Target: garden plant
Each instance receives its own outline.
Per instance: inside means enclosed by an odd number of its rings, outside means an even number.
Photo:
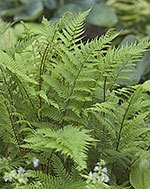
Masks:
[[[66,13],[62,17],[55,25],[44,18],[43,19],[38,31],[35,32],[22,23],[24,30],[15,43],[0,50],[0,167],[0,188],[17,189],[110,189],[150,189],[150,114],[150,80],[146,81],[142,84],[122,86],[119,81],[122,79],[130,80],[130,78],[124,78],[123,73],[130,71],[130,66],[134,66],[137,61],[141,60],[144,52],[149,50],[150,44],[148,40],[142,40],[116,47],[111,43],[120,34],[113,29],[108,30],[105,35],[86,42],[81,41],[84,36],[85,20],[91,10],[87,10],[73,15]],[[10,26],[1,22],[1,36],[8,30]]]

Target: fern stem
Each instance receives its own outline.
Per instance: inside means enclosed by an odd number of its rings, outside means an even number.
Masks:
[[[106,100],[106,88],[107,80],[107,76],[104,77],[104,81],[103,90],[104,88],[103,93],[103,102],[107,101]]]
[[[116,144],[116,151],[120,150],[119,149],[119,146],[120,144],[122,131],[124,127],[124,123],[128,112],[131,105],[132,101],[134,97],[134,94],[133,94],[130,99],[129,103],[125,112],[123,116],[123,117],[120,128],[118,135],[118,138]]]
[[[39,91],[41,91],[42,87],[43,79],[42,77],[45,71],[46,60],[48,55],[49,54],[50,54],[53,48],[51,47],[53,47],[52,44],[55,38],[55,37],[57,30],[56,28],[53,35],[53,36],[51,40],[51,41],[48,42],[44,51],[41,61],[40,67],[39,80]],[[39,111],[42,107],[42,99],[39,95]],[[41,119],[40,117],[39,119]]]
[[[64,125],[64,119],[63,119],[67,113],[67,109],[70,103],[71,98],[69,98],[73,95],[75,86],[77,82],[77,80],[81,72],[84,65],[82,64],[80,68],[76,77],[75,78],[73,85],[71,89],[70,96],[69,94],[68,100],[66,105],[65,110],[62,116],[62,120],[60,124],[61,124],[61,127],[65,126]]]
[[[26,89],[20,80],[17,75],[12,73],[18,81],[23,89],[26,95],[28,100],[30,103],[32,108],[35,109],[35,107]],[[37,114],[36,115],[36,116],[38,120],[39,121],[40,121]]]
[[[6,110],[7,110],[11,125],[15,138],[18,146],[19,151],[21,152],[20,148],[19,147],[19,141],[14,127],[13,120],[11,113],[6,102],[4,100],[5,107],[6,105]],[[11,98],[11,93],[9,89],[7,81],[5,77],[4,72],[2,67],[0,67],[1,71],[4,81],[5,86]],[[11,105],[10,99],[9,101],[9,97],[8,99],[8,100]]]
[[[20,80],[17,76],[17,75],[14,74],[14,75],[18,81],[21,85],[30,103],[33,109],[34,108],[35,108],[33,103],[32,100],[31,100],[29,95],[27,91],[24,86]]]
[[[44,66],[48,53],[49,43],[47,43],[46,47],[43,54],[40,66],[39,81],[39,91],[41,91],[42,87],[42,80],[43,82],[42,76],[44,72],[44,67],[46,66]],[[41,109],[42,105],[42,99],[39,95],[39,109]]]
[[[1,67],[0,66],[1,71],[4,81],[6,87],[11,100],[12,102],[13,100],[12,99],[12,95],[10,90],[8,86],[8,84],[6,78],[4,74],[3,68]]]
[[[9,109],[6,103],[5,104],[7,108],[7,110],[11,124],[15,138],[16,139],[19,151],[21,152],[21,149],[19,147],[19,142],[18,137],[15,130],[13,122],[13,118],[12,117]]]
[[[42,57],[40,67],[39,80],[39,92],[41,90],[42,86],[42,76],[44,72],[45,62],[45,61],[47,57],[49,45],[49,43],[47,43],[47,44]]]

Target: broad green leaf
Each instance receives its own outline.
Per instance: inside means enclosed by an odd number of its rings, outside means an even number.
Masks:
[[[22,3],[24,3],[24,11],[15,15],[14,18],[14,20],[24,20],[28,21],[37,19],[42,13],[43,11],[43,5],[41,1],[37,0],[22,0]]]
[[[90,13],[90,14],[87,19],[87,22],[93,25],[102,26],[106,26],[110,27],[116,24],[118,20],[115,12],[114,9],[112,9],[103,4],[95,4],[93,7],[91,12]]]
[[[83,1],[79,0],[74,0],[76,1],[72,1],[77,4],[81,7],[82,7],[83,10],[90,8],[91,8],[94,3],[96,3],[97,0],[81,0]]]
[[[63,6],[59,9],[57,10],[55,16],[57,17],[61,17],[66,11],[74,13],[78,13],[77,12],[82,10],[82,8],[77,4],[73,3],[69,3]]]
[[[58,4],[57,6],[57,1],[55,0],[44,0],[44,3],[45,7],[49,9],[49,10],[53,10],[57,8]]]
[[[21,13],[24,9],[25,8],[21,5],[22,6],[14,7],[10,7],[12,8],[7,7],[3,8],[0,8],[0,16],[6,16],[4,17],[15,16],[13,15]]]
[[[130,181],[132,185],[135,189],[150,189],[150,156],[149,158],[147,157],[148,158],[143,158],[135,162],[131,168],[130,179]]]

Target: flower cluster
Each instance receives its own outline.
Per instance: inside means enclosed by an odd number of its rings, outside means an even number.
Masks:
[[[108,174],[108,171],[107,167],[105,167],[101,170],[103,171],[101,175],[102,179],[105,183],[108,183],[110,179],[109,178],[107,174]]]
[[[20,166],[17,170],[12,170],[9,172],[5,172],[3,179],[4,179],[4,182],[16,182],[16,181],[23,184],[26,184],[28,180],[28,173],[26,173],[24,168]]]
[[[25,169],[21,166],[16,170],[12,170],[9,172],[5,172],[3,179],[4,179],[4,182],[14,182],[16,181],[20,183],[26,184],[28,180],[29,173],[25,171]],[[39,159],[33,159],[32,164],[33,162],[33,167],[36,168],[39,166]]]
[[[101,162],[97,163],[97,165],[92,169],[94,170],[90,172],[88,176],[82,175],[87,179],[87,183],[91,183],[100,185],[101,186],[102,186],[108,183],[110,180],[108,176],[108,170],[106,166],[105,167],[105,162],[101,160]]]
[[[108,170],[107,167],[101,168],[97,165],[96,165],[93,170],[93,173],[91,175],[92,178],[98,180],[99,178],[100,177],[103,182],[108,183],[110,179],[109,178],[107,174],[108,174]]]

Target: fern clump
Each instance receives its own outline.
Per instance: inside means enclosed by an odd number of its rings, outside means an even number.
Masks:
[[[73,17],[69,14],[65,14],[58,23],[54,24],[45,19],[42,20],[40,30],[35,33],[24,24],[24,31],[21,35],[17,43],[10,49],[6,49],[0,50],[0,124],[1,152],[1,157],[11,158],[11,163],[15,165],[9,170],[5,169],[6,173],[1,172],[2,178],[7,176],[8,186],[16,188],[61,188],[66,189],[95,188],[111,188],[102,179],[94,178],[91,172],[91,178],[95,180],[90,184],[85,180],[90,178],[82,175],[86,175],[96,162],[104,159],[108,168],[108,175],[115,188],[125,182],[129,185],[125,173],[129,175],[130,167],[137,158],[136,154],[140,151],[142,153],[149,149],[149,108],[150,102],[148,93],[150,86],[150,81],[138,85],[122,87],[119,82],[122,77],[122,73],[126,72],[131,65],[133,66],[142,56],[143,52],[147,50],[150,45],[148,41],[143,41],[124,46],[120,48],[112,46],[112,41],[120,34],[111,29],[106,34],[89,42],[82,43],[85,20],[90,10],[79,13]],[[37,172],[31,165],[34,158],[38,158],[39,166]],[[18,165],[25,167],[25,174],[16,172]],[[12,176],[11,169],[16,174]],[[11,181],[7,175],[11,175]],[[3,180],[1,186],[5,185]]]

